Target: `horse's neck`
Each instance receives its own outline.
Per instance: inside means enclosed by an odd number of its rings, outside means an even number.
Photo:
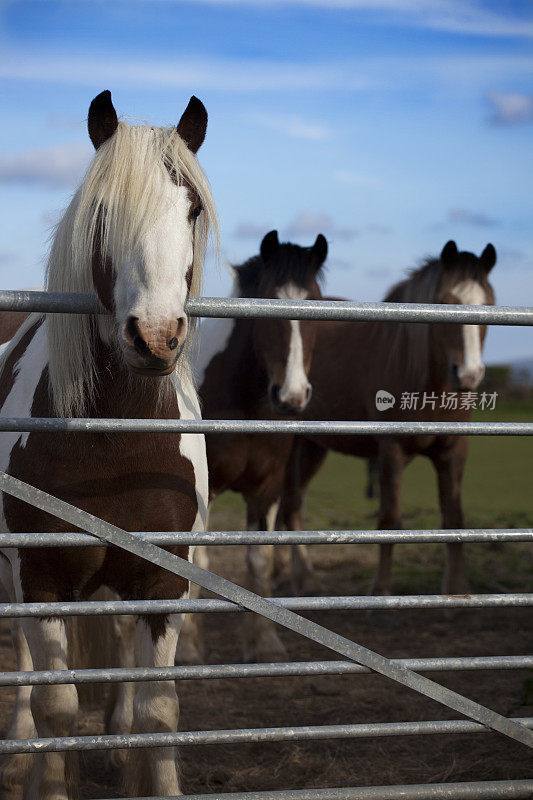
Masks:
[[[254,350],[253,331],[253,320],[244,320],[225,319],[210,321],[202,326],[199,358],[196,363],[196,371],[201,399],[205,415],[215,415],[224,408],[240,408],[244,411],[252,406],[265,392],[265,377]]]
[[[232,318],[207,318],[201,321],[199,335],[199,345],[195,362],[195,369],[199,386],[202,386],[207,369],[215,357],[219,355],[225,358],[227,351],[229,347],[229,343],[235,330],[236,321]]]
[[[445,346],[434,333],[430,328],[428,354],[428,367],[427,365],[429,379],[428,383],[429,387],[432,391],[443,391],[451,389],[449,360]]]
[[[174,418],[179,415],[177,408],[177,398],[182,388],[179,383],[168,378],[141,378],[129,374],[110,347],[97,336],[96,349],[96,380],[97,390],[93,406],[90,411],[90,416],[102,418]],[[160,383],[161,379],[167,381],[168,385],[162,397]]]

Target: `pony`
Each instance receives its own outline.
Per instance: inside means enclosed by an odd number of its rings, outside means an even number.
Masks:
[[[312,386],[308,378],[315,342],[316,328],[313,323],[274,319],[218,319],[204,321],[196,366],[203,414],[208,419],[270,419],[302,415],[311,398]],[[247,530],[274,530],[285,468],[293,440],[292,435],[222,434],[209,433],[206,437],[211,501],[225,491],[230,490],[240,493],[246,502]],[[321,294],[319,285],[328,248],[326,238],[320,233],[311,247],[279,242],[277,231],[273,230],[263,237],[259,254],[234,269],[234,296],[259,298],[319,299]],[[285,650],[272,622],[257,615],[251,615],[244,645],[245,660],[268,660],[284,658]],[[267,545],[250,545],[247,551],[247,564],[253,592],[269,597],[272,592],[274,547]],[[179,648],[182,659],[197,660],[196,652],[185,653]],[[192,620],[187,617],[187,628]]]
[[[3,416],[36,417],[200,418],[200,411],[189,362],[194,328],[184,309],[188,296],[200,293],[204,251],[210,230],[217,239],[216,211],[208,182],[195,156],[205,137],[208,115],[201,101],[192,96],[177,126],[166,128],[135,126],[119,121],[108,90],[91,101],[87,128],[96,152],[83,181],[54,232],[47,268],[46,287],[49,291],[91,292],[99,299],[100,315],[31,314],[2,351],[0,366],[0,406]],[[0,440],[0,469],[127,530],[205,530],[208,496],[207,466],[204,437],[196,434],[114,434],[4,434]],[[87,598],[104,585],[124,599],[156,599],[187,596],[189,582],[117,548],[99,548],[5,549],[0,559],[1,579],[11,598],[21,602],[51,602]],[[79,699],[75,685],[42,686],[20,688],[10,734],[21,738],[69,736],[75,730]],[[77,796],[76,753],[51,753],[34,756],[15,756],[3,770],[3,786],[23,782],[27,800],[69,800]],[[17,628],[15,641],[20,669],[66,669],[69,664],[69,646],[64,618],[25,619]],[[140,683],[132,704],[131,719],[124,718],[122,732],[177,731],[179,708],[174,682]],[[125,773],[127,794],[177,795],[180,791],[173,747],[129,753]],[[173,665],[183,615],[144,615],[135,620],[135,662],[139,666]],[[5,494],[0,511],[4,531],[65,531],[73,528],[50,515]],[[174,545],[169,552],[192,559],[190,548]]]
[[[485,374],[482,354],[487,326],[372,321],[368,322],[319,322],[310,377],[314,387],[313,399],[303,415],[308,419],[345,420],[468,421],[471,417],[471,404],[462,400],[461,391],[474,392]],[[277,526],[293,530],[301,529],[304,497],[311,480],[321,467],[329,450],[378,461],[380,484],[378,528],[396,530],[402,527],[400,500],[402,471],[417,454],[431,459],[437,473],[442,528],[464,528],[461,498],[461,482],[467,456],[468,440],[465,436],[427,435],[405,436],[354,436],[331,435],[296,437],[288,464]],[[389,291],[383,301],[393,302],[493,305],[496,299],[488,276],[496,261],[496,250],[489,243],[479,257],[469,252],[459,252],[454,241],[448,241],[438,258],[430,258]],[[468,591],[468,585],[462,543],[446,544],[447,556],[443,586],[445,593],[458,594]],[[372,589],[374,594],[390,594],[392,544],[383,544]],[[384,391],[393,397],[394,405],[379,405]],[[311,561],[300,562],[300,572],[312,569]]]

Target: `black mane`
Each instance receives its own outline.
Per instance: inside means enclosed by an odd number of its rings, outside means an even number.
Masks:
[[[439,258],[430,257],[425,259],[420,267],[410,270],[405,278],[391,287],[384,298],[383,302],[410,302],[427,303],[436,302],[435,292],[438,286],[442,293],[451,288],[460,281],[467,280],[473,280],[479,283],[486,291],[491,292],[486,270],[482,266],[480,258],[471,252],[462,251],[458,253],[455,265],[451,268],[443,270],[441,262]]]
[[[232,265],[236,275],[240,294],[245,297],[256,297],[260,287],[267,284],[276,288],[292,283],[305,290],[315,278],[320,281],[323,270],[323,266],[317,269],[311,254],[312,247],[303,247],[290,243],[282,243],[272,259],[266,265],[260,254],[252,257],[241,265]]]

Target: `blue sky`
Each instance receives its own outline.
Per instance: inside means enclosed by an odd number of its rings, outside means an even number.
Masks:
[[[91,154],[85,122],[90,99],[105,88],[111,89],[118,112],[159,124],[176,123],[192,92],[203,100],[209,113],[208,137],[199,157],[211,181],[220,216],[223,260],[238,262],[257,252],[262,235],[275,226],[283,238],[310,245],[319,231],[327,236],[330,247],[327,292],[363,300],[380,300],[389,285],[424,256],[438,253],[448,238],[455,238],[460,248],[479,252],[491,240],[500,257],[493,274],[499,303],[533,305],[532,179],[533,175],[533,6],[529,1],[431,0],[156,0],[0,2],[2,59],[0,178],[2,189],[0,284],[3,289],[40,285],[49,229],[75,188]],[[533,331],[492,328],[487,343],[488,361],[533,355]],[[218,276],[212,265],[207,269],[206,294],[228,294],[231,280],[223,269]]]

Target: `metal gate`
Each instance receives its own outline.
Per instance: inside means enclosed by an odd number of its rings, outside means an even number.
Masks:
[[[159,733],[68,737],[30,740],[11,740],[0,743],[0,754],[77,750],[100,750],[155,746],[381,737],[421,734],[497,732],[533,749],[533,718],[507,718],[419,674],[446,670],[515,669],[533,666],[533,656],[514,656],[388,659],[298,615],[297,611],[347,609],[533,606],[533,593],[442,596],[263,598],[160,548],[172,544],[276,544],[533,541],[532,529],[487,530],[337,531],[275,532],[129,533],[1,472],[0,489],[64,520],[88,533],[40,533],[0,534],[0,547],[97,546],[103,542],[124,548],[217,594],[223,600],[96,601],[64,603],[0,603],[0,617],[45,617],[69,615],[252,611],[329,648],[345,660],[330,661],[76,670],[2,673],[0,686],[77,683],[344,674],[376,672],[433,699],[468,719]],[[533,435],[533,423],[454,423],[350,422],[72,419],[1,419],[0,431],[31,432],[208,432],[363,434]],[[188,313],[195,316],[349,320],[371,319],[472,324],[533,325],[533,308],[519,308],[312,301],[200,298],[188,301]],[[371,800],[454,798],[533,798],[533,779],[421,785],[247,792],[215,795],[227,800]],[[0,310],[87,313],[98,312],[96,298],[91,295],[0,291]],[[213,800],[214,795],[187,795],[182,800]]]

